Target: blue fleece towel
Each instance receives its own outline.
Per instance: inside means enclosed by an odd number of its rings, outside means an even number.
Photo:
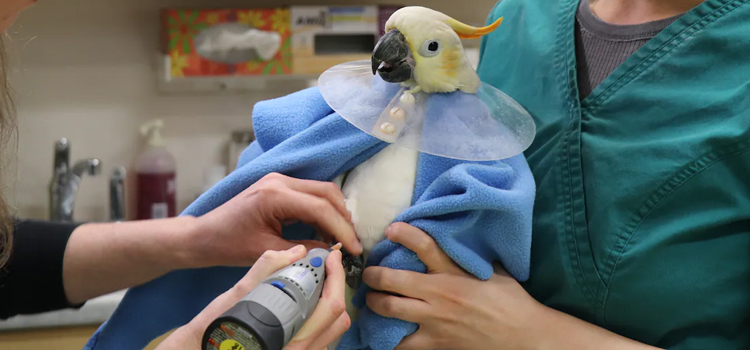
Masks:
[[[528,277],[531,236],[531,216],[535,189],[532,175],[522,155],[502,161],[488,162],[465,162],[421,154],[419,158],[418,171],[413,205],[397,219],[427,231],[448,255],[469,272],[483,280],[492,275],[492,261],[499,260],[516,279],[524,280]],[[224,203],[270,172],[277,172],[299,178],[330,181],[340,174],[355,167],[388,145],[364,133],[333,112],[315,87],[280,98],[258,103],[253,112],[253,122],[257,140],[242,154],[238,168],[188,207],[182,214],[200,216]],[[130,289],[113,315],[90,339],[85,349],[128,350],[141,349],[157,337],[188,322],[212,300],[230,287],[247,272],[247,268],[216,267],[176,271],[143,285]],[[398,320],[384,318],[371,312],[363,302],[367,287],[363,286],[358,292],[354,302],[363,309],[338,347],[342,350],[367,349],[381,350],[393,349],[403,338],[416,330],[418,325]],[[386,241],[376,244],[367,264],[425,272],[425,267],[412,252],[399,245]],[[284,237],[291,239],[309,239],[314,237],[315,231],[306,225],[293,225],[284,229]]]

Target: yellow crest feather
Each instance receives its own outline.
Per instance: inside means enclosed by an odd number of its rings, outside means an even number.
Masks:
[[[474,39],[479,38],[494,31],[501,23],[504,17],[500,17],[493,23],[487,26],[478,28],[473,26],[468,25],[454,19],[450,18],[445,21],[458,35],[460,39]]]

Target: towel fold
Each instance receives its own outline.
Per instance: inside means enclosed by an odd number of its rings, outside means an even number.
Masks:
[[[521,155],[503,161],[485,162],[466,162],[420,154],[413,206],[401,214],[397,221],[403,221],[425,230],[454,261],[479,279],[488,279],[492,273],[492,262],[498,259],[515,278],[523,281],[528,277],[531,236],[531,214],[534,196],[534,182],[526,161]],[[364,133],[333,112],[323,99],[317,88],[311,88],[283,97],[258,103],[253,110],[253,124],[257,140],[240,156],[238,168],[191,204],[181,215],[200,216],[221,205],[270,172],[276,172],[298,178],[328,181],[360,164],[384,148],[387,144]],[[246,273],[247,268],[215,267],[175,271],[155,280],[129,290],[113,315],[91,338],[84,349],[123,350],[141,349],[157,337],[188,322],[216,297],[229,288]],[[363,304],[367,286],[363,285],[354,299],[361,312],[337,349],[344,350],[367,349],[381,350],[393,349],[403,338],[416,330],[417,325],[376,315]],[[368,259],[368,264],[424,272],[426,268],[411,251],[385,240],[376,246]],[[297,224],[284,228],[283,237],[290,239],[312,239],[315,235],[314,229],[306,225]]]
[[[448,256],[466,271],[483,280],[489,279],[493,273],[492,261],[500,261],[517,280],[524,280],[528,277],[531,223],[531,217],[535,188],[525,159],[520,156],[497,162],[469,163],[422,154],[420,158],[415,203],[398,217],[395,221],[408,223],[428,233]],[[365,294],[372,289],[364,285],[357,292],[353,301],[359,311],[357,319],[338,345],[337,350],[393,350],[403,338],[417,331],[418,325],[404,321],[380,316],[368,309],[365,303]],[[375,246],[367,262],[368,267],[373,265],[425,273],[426,267],[413,252],[398,244],[389,241],[385,241]]]

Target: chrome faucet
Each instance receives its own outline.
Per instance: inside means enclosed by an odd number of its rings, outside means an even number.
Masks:
[[[125,187],[124,183],[126,176],[126,169],[121,166],[115,168],[110,178],[110,183],[109,187],[110,191],[110,221],[116,222],[125,220]]]
[[[65,137],[56,142],[54,150],[54,162],[53,175],[49,187],[49,215],[51,221],[72,222],[76,196],[83,176],[87,173],[91,176],[97,176],[101,171],[101,163],[99,159],[94,158],[81,160],[75,163],[71,169],[70,162],[70,146],[69,142]]]

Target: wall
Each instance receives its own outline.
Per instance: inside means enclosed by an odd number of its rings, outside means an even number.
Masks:
[[[142,144],[137,126],[152,118],[163,118],[166,124],[165,137],[178,162],[178,206],[180,210],[190,203],[201,186],[204,167],[222,161],[224,145],[233,129],[249,129],[251,108],[255,102],[292,91],[268,91],[239,95],[160,95],[156,88],[156,54],[159,42],[158,9],[166,6],[257,7],[278,5],[277,1],[121,0],[57,0],[41,2],[23,14],[10,32],[11,39],[7,43],[12,69],[12,83],[15,89],[19,122],[19,137],[16,157],[3,181],[10,200],[21,217],[47,218],[47,188],[51,175],[54,142],[61,137],[69,138],[72,146],[71,158],[97,157],[103,161],[104,169],[98,178],[84,178],[76,205],[76,220],[105,220],[108,216],[108,178],[114,166],[123,165],[130,167]],[[436,1],[411,1],[407,3],[433,7],[469,24],[482,25],[494,0],[475,0],[469,1],[440,0]],[[353,1],[337,0],[323,4],[384,3],[389,1]],[[318,1],[291,1],[286,4],[322,4]]]

